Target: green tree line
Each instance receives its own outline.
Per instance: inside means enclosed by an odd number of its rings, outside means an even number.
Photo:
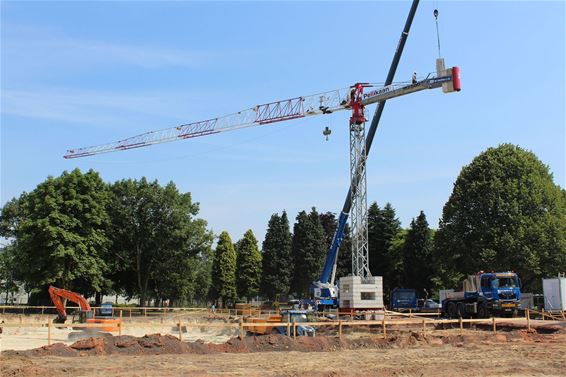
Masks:
[[[205,220],[198,218],[199,204],[192,201],[190,193],[180,193],[172,181],[165,186],[142,179],[104,183],[97,172],[75,170],[56,178],[50,177],[29,193],[25,193],[5,204],[0,215],[0,235],[9,241],[0,253],[0,292],[14,291],[17,283],[24,283],[27,290],[44,296],[46,286],[50,284],[77,291],[89,296],[116,293],[139,298],[142,305],[150,300],[159,305],[166,300],[175,305],[214,302],[220,306],[260,296],[269,299],[285,296],[305,297],[311,282],[318,279],[337,224],[336,215],[330,212],[319,213],[316,208],[299,212],[291,225],[286,211],[273,214],[268,221],[266,234],[261,246],[250,229],[235,243],[227,232],[223,232],[215,239]],[[429,296],[439,288],[454,288],[464,276],[481,270],[518,271],[526,290],[540,290],[541,279],[566,270],[566,192],[554,183],[549,169],[531,152],[510,144],[503,144],[483,152],[461,171],[446,204],[437,230],[431,229],[423,210],[416,214],[407,229],[402,227],[392,204],[386,203],[381,207],[374,201],[368,209],[370,273],[383,277],[385,296],[395,287],[416,288],[422,296]],[[337,262],[337,278],[351,274],[351,248],[350,231],[347,227]]]

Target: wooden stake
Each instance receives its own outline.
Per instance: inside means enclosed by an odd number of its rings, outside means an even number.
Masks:
[[[424,337],[426,332],[425,320],[424,318],[422,321],[422,333]]]
[[[339,321],[339,339],[342,339],[342,321]]]
[[[496,322],[495,317],[492,317],[493,331],[495,334],[496,332]]]
[[[51,345],[52,339],[51,340],[52,326],[52,320],[50,317],[48,320],[48,345]]]
[[[463,333],[463,322],[461,317],[459,317],[459,323],[460,331],[460,335],[464,334]]]
[[[178,325],[179,336],[179,340],[182,341],[182,324],[181,320],[179,320]]]
[[[122,334],[122,327],[123,319],[122,310],[120,310],[120,312],[119,316],[120,320],[118,324],[119,336],[123,335]]]
[[[527,307],[526,311],[527,327],[527,328],[529,332],[531,331],[530,318],[530,311]]]
[[[382,325],[383,331],[384,339],[387,339],[387,332],[386,328],[385,315],[384,316],[384,317],[382,321]]]
[[[296,323],[293,319],[293,338],[295,341],[296,337]]]
[[[239,325],[239,335],[240,339],[243,339],[244,335],[243,326],[243,318],[240,318]]]
[[[291,331],[290,329],[291,325],[291,324],[288,320],[287,325],[287,336],[290,337],[291,335]]]
[[[131,320],[132,316],[132,310],[133,309],[129,308],[129,317]]]

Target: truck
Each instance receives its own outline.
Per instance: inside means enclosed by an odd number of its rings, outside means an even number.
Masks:
[[[288,335],[292,335],[293,329],[292,327],[290,328],[291,334],[287,334],[287,323],[297,323],[296,328],[296,336],[309,336],[314,337],[316,332],[312,326],[305,324],[308,320],[307,314],[311,313],[307,310],[299,309],[289,309],[287,310],[281,310],[279,314],[270,316],[269,318],[259,318],[249,317],[245,319],[245,322],[250,323],[282,323],[282,326],[254,326],[248,327],[248,333],[251,335],[264,335],[276,333],[277,334]]]
[[[445,316],[451,318],[467,318],[471,317],[484,318],[497,315],[517,316],[521,297],[520,287],[521,283],[517,274],[513,272],[485,272],[481,271],[473,275],[469,275],[462,285],[462,290],[447,293],[447,298],[442,301],[442,311]]]
[[[417,293],[415,289],[396,288],[391,292],[390,301],[390,309],[394,311],[400,311],[417,310]]]

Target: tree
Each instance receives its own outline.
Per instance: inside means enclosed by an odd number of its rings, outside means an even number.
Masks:
[[[22,194],[18,199],[14,199],[7,203],[2,210],[0,225],[1,236],[11,239],[18,264],[17,273],[27,287],[45,293],[45,286],[52,284],[63,288],[77,290],[86,295],[109,288],[109,281],[104,277],[108,269],[104,259],[109,243],[106,233],[109,221],[106,209],[109,199],[107,186],[96,172],[90,170],[84,174],[78,169],[64,173],[58,178],[49,177],[31,192]]]
[[[393,242],[398,236],[401,231],[401,224],[395,213],[395,210],[389,202],[381,210],[375,201],[368,208],[368,245],[370,270],[372,275],[383,276],[383,289],[385,294],[395,287],[399,285],[402,279],[402,265],[403,261],[398,248],[393,247]]]
[[[3,292],[5,295],[5,303],[8,304],[8,300],[10,295],[18,291],[18,283],[16,279],[17,261],[17,256],[15,253],[15,249],[14,245],[8,245],[0,249],[0,296]]]
[[[294,265],[292,257],[292,236],[290,232],[287,214],[284,210],[282,215],[274,214],[270,218],[265,238],[262,247],[263,251],[262,266],[262,275],[261,292],[267,297],[274,300],[278,294],[287,295],[290,290],[290,286]]]
[[[229,301],[235,300],[237,296],[236,291],[236,262],[237,256],[229,234],[225,231],[220,234],[218,244],[216,248],[212,268],[212,279],[213,299],[221,299],[224,306],[226,306]]]
[[[441,277],[437,283],[453,286],[466,275],[482,270],[514,270],[518,272],[527,290],[540,287],[542,277],[553,276],[566,269],[566,203],[564,190],[554,184],[552,175],[549,170],[533,153],[511,144],[503,144],[495,148],[490,148],[483,152],[461,171],[454,185],[453,191],[443,209],[443,213],[435,239]]]
[[[344,234],[342,242],[339,248],[337,261],[336,276],[336,281],[341,277],[348,276],[352,271],[352,265],[351,234],[349,225],[345,225]],[[319,215],[325,234],[325,247],[327,251],[330,248],[337,225],[337,220],[335,214],[331,212],[326,212]]]
[[[421,210],[419,216],[411,221],[410,227],[406,234],[402,250],[404,277],[404,286],[408,288],[414,288],[421,292],[430,293],[433,286],[431,280],[434,276],[435,270],[432,255],[433,242],[432,231],[429,227],[424,212]]]
[[[247,298],[255,296],[259,293],[259,289],[262,275],[261,273],[262,261],[261,254],[258,248],[256,239],[252,231],[253,230],[248,230],[240,241],[238,241],[236,250],[237,254],[236,282],[237,286],[237,293],[240,298]]]
[[[140,299],[140,304],[145,305],[151,294],[156,300],[156,304],[163,300],[180,301],[192,300],[196,291],[196,278],[201,258],[209,252],[213,235],[206,229],[207,223],[201,219],[195,218],[199,211],[198,203],[193,203],[190,193],[180,193],[172,181],[162,188],[157,181],[149,182],[144,177],[140,180],[124,180],[114,183],[111,188],[113,200],[108,208],[113,225],[109,231],[112,241],[110,258],[113,262],[112,268],[114,272],[113,276],[118,286],[130,295],[137,295]]]
[[[325,242],[325,234],[318,213],[314,207],[308,215],[305,211],[301,211],[297,216],[293,234],[293,257],[295,265],[292,288],[294,292],[302,296],[306,296],[311,283],[319,279],[326,255]]]

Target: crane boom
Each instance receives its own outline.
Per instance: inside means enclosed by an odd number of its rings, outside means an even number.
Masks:
[[[127,150],[180,140],[203,136],[255,126],[265,125],[304,117],[328,114],[338,111],[351,109],[350,99],[351,87],[305,96],[263,104],[224,116],[145,133],[114,142],[105,144],[68,150],[64,157],[68,159],[91,156],[106,153]],[[374,90],[367,92],[361,102],[365,106],[418,91],[440,87],[444,83],[452,80],[452,75],[429,77],[415,84],[407,84],[379,86],[374,84],[362,84],[367,88],[375,88]]]

